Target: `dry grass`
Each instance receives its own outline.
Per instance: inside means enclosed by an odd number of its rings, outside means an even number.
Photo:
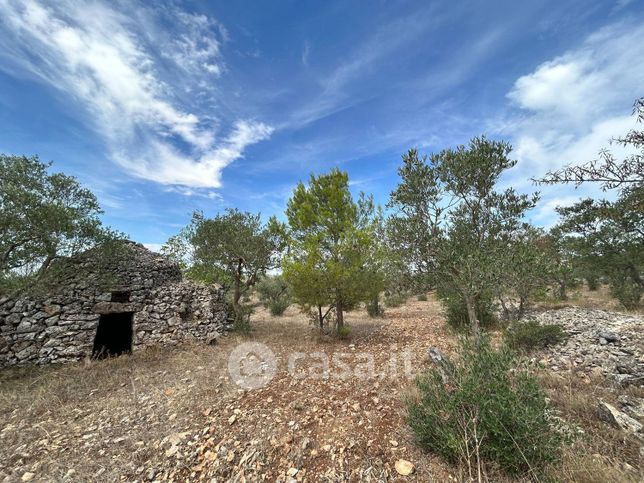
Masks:
[[[641,442],[635,437],[610,426],[598,418],[597,405],[600,399],[618,406],[616,393],[603,376],[584,377],[575,370],[559,373],[545,372],[539,375],[539,380],[555,408],[560,411],[563,419],[580,427],[584,431],[572,443],[564,448],[561,465],[551,471],[554,478],[563,481],[588,482],[617,482],[642,481],[640,448]],[[619,392],[639,397],[644,397],[644,389],[632,386]]]
[[[188,345],[180,349],[150,349],[113,359],[60,366],[12,368],[0,372],[0,467],[0,476],[5,472],[13,475],[9,481],[16,479],[28,468],[45,480],[59,481],[72,469],[71,481],[94,481],[98,475],[107,480],[117,480],[123,474],[135,474],[136,469],[150,460],[158,459],[158,452],[149,443],[171,434],[193,427],[193,413],[199,409],[204,398],[211,398],[214,391],[222,391],[222,382],[219,378],[225,366],[225,356],[212,347],[199,345]]]
[[[211,437],[229,447],[255,440],[265,456],[263,470],[273,482],[285,469],[285,465],[296,463],[307,470],[308,480],[357,481],[355,470],[362,469],[371,474],[396,476],[392,462],[401,457],[414,462],[417,471],[405,481],[464,480],[464,473],[415,448],[407,428],[401,399],[410,387],[407,378],[334,381],[297,381],[287,375],[283,366],[272,384],[259,391],[242,391],[229,380],[226,367],[228,355],[241,341],[254,340],[267,344],[283,362],[293,351],[330,353],[364,351],[375,353],[377,366],[387,359],[392,349],[412,349],[415,369],[424,367],[427,347],[436,345],[449,354],[456,344],[455,336],[445,325],[441,307],[431,295],[428,302],[409,300],[402,307],[386,309],[385,318],[371,318],[361,309],[346,316],[352,330],[349,341],[322,334],[293,306],[283,316],[275,317],[259,306],[252,318],[253,330],[250,335],[228,334],[215,347],[196,344],[142,351],[115,359],[62,366],[14,368],[0,371],[0,480],[15,481],[26,471],[33,471],[41,481],[60,481],[72,470],[70,481],[142,481],[152,469],[158,479],[198,480],[199,475],[193,468],[202,456],[193,449]],[[546,391],[564,418],[580,425],[586,434],[565,450],[562,464],[552,471],[553,478],[563,481],[636,481],[635,474],[624,469],[622,462],[639,469],[638,442],[598,420],[594,408],[599,398],[614,402],[616,396],[601,379],[586,383],[574,373],[548,374],[539,374]],[[179,435],[192,445],[185,446],[180,458],[167,458],[168,439]],[[304,436],[310,440],[309,450],[320,453],[314,457],[303,453],[293,460],[292,448],[298,448]],[[241,411],[233,427],[227,422],[234,410]],[[290,443],[274,447],[272,441],[291,437]],[[631,388],[633,395],[644,396],[641,391]],[[321,449],[329,443],[331,451]],[[499,474],[493,480],[504,481]],[[351,409],[358,402],[360,410]]]
[[[597,290],[591,291],[585,286],[576,288],[569,291],[567,300],[560,300],[550,297],[544,300],[535,303],[535,307],[543,310],[554,309],[558,309],[566,307],[575,307],[604,310],[625,313],[644,314],[644,306],[631,310],[625,309],[610,293],[610,288],[606,285],[601,285]]]

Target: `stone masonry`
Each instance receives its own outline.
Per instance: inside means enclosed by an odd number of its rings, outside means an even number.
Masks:
[[[40,296],[34,294],[0,298],[0,365],[59,363],[77,361],[91,356],[99,322],[105,314],[126,314],[132,321],[132,350],[155,345],[173,345],[183,341],[194,340],[212,343],[228,328],[224,289],[183,280],[178,264],[135,243],[125,241],[118,244],[118,249],[97,248],[58,263],[47,288]]]

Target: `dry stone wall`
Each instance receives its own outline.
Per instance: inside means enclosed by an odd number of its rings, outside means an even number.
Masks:
[[[210,343],[218,338],[228,327],[225,295],[222,289],[182,280],[181,272],[177,264],[130,241],[112,260],[105,261],[104,254],[88,252],[70,261],[56,273],[57,279],[48,290],[45,297],[0,297],[0,366],[34,363],[40,364],[76,361],[91,355],[98,325],[102,314],[119,313],[132,313],[132,350],[155,345],[171,345],[191,339]],[[97,257],[102,266],[98,268]]]

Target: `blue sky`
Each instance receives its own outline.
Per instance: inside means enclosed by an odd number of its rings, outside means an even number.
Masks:
[[[210,215],[229,207],[280,215],[296,182],[338,166],[349,173],[353,190],[371,192],[383,205],[396,183],[400,155],[412,146],[428,153],[464,143],[479,134],[512,142],[519,163],[502,181],[525,192],[535,190],[529,179],[566,163],[593,159],[612,136],[620,135],[635,125],[630,109],[635,98],[644,95],[644,1],[339,1],[201,2],[73,1],[0,0],[0,152],[33,155],[53,161],[55,169],[74,175],[96,192],[105,211],[104,221],[141,242],[157,247],[186,223],[195,208]],[[542,203],[529,215],[537,225],[553,224],[553,208],[585,196],[601,196],[596,188],[542,187]]]

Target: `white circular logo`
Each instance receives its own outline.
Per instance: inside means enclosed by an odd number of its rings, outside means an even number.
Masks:
[[[271,381],[277,370],[277,360],[274,354],[269,347],[264,344],[257,342],[246,342],[236,347],[231,353],[228,360],[228,371],[231,378],[237,385],[245,389],[257,389],[263,387]]]

